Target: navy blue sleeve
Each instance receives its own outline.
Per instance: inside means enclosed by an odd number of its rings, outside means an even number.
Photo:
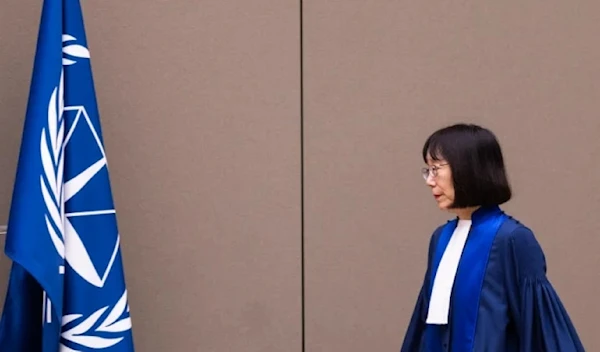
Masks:
[[[521,225],[516,228],[509,237],[508,250],[506,264],[506,281],[510,307],[513,316],[519,339],[520,351],[550,351],[573,352],[585,351],[571,320],[557,293],[546,276],[546,260],[542,249],[531,230]]]
[[[429,245],[427,267],[421,288],[407,329],[401,349],[401,352],[416,352],[421,351],[424,345],[424,339],[429,298],[430,287],[430,276],[432,257],[440,230],[438,228],[431,237]]]

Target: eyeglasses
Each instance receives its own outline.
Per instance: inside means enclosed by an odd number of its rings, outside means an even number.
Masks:
[[[445,164],[434,165],[430,167],[425,167],[421,169],[422,177],[426,180],[428,179],[430,175],[433,175],[434,179],[438,174],[438,170],[444,166],[448,165],[448,163],[443,163]]]

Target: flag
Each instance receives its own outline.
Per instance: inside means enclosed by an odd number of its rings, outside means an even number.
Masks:
[[[113,201],[82,11],[79,0],[45,0],[43,4],[30,89],[7,229],[5,253],[12,261],[6,298],[0,322],[0,351],[21,352],[66,352],[81,351],[124,352],[134,351],[132,329],[116,214]]]

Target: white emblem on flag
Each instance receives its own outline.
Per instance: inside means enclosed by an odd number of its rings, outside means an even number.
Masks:
[[[64,70],[62,70],[58,86],[54,89],[49,100],[46,127],[42,129],[40,141],[41,162],[44,170],[40,178],[41,191],[47,211],[45,215],[45,221],[50,238],[57,252],[82,279],[95,287],[103,288],[113,266],[119,247],[119,236],[117,236],[112,254],[105,269],[98,272],[81,237],[72,224],[68,217],[81,217],[115,213],[115,209],[96,209],[89,211],[65,214],[65,203],[83,189],[94,176],[106,166],[106,158],[103,146],[84,106],[64,106]],[[130,317],[119,319],[129,309],[127,302],[127,290],[125,290],[119,300],[113,305],[107,305],[86,316],[79,314],[67,314],[62,317],[62,338],[80,346],[96,349],[108,348],[120,342],[123,338],[120,334],[132,328]],[[100,159],[95,161],[77,175],[68,180],[64,180],[64,154],[70,138],[77,127],[82,128],[89,128],[102,155]],[[83,45],[69,44],[63,47],[63,54],[74,58],[89,59],[89,51]],[[75,119],[65,134],[65,111],[75,112]],[[74,65],[77,61],[63,56],[63,65]],[[62,344],[60,346],[60,352],[78,352]],[[77,39],[69,35],[63,35],[63,44]],[[56,269],[59,274],[65,274],[64,265]],[[50,311],[47,311],[47,322],[51,322]],[[50,310],[50,301],[48,300],[46,309]],[[105,337],[107,333],[116,335],[113,337]],[[73,326],[66,326],[78,322]],[[108,310],[108,315],[104,316]]]
[[[92,327],[97,324],[101,317],[110,307],[106,306],[99,309],[68,330],[63,331],[61,335],[64,339],[89,348],[100,349],[107,348],[115,345],[121,341],[124,337],[105,338],[94,335],[93,332],[115,333],[119,333],[127,331],[131,328],[131,321],[129,317],[120,320],[116,320],[127,310],[127,290],[117,303],[113,306],[108,315],[97,328],[92,331]],[[62,325],[64,326],[73,321],[82,318],[82,314],[72,314],[63,316]],[[61,348],[60,352],[64,352]]]
[[[84,188],[89,181],[106,165],[106,159],[102,145],[86,111],[84,106],[76,106],[64,107],[63,92],[63,84],[64,80],[61,73],[60,85],[53,91],[48,107],[48,122],[47,131],[43,128],[40,142],[42,161],[44,173],[41,177],[41,185],[42,193],[48,213],[46,217],[47,228],[58,254],[67,261],[73,270],[89,283],[101,288],[105,283],[114,262],[119,246],[119,238],[117,237],[112,255],[107,267],[102,273],[98,273],[81,238],[69,220],[69,216],[90,216],[114,213],[115,209],[98,209],[90,212],[69,214],[64,213],[64,204]],[[96,143],[103,156],[70,180],[64,180],[63,174],[64,156],[64,150],[76,128],[90,128],[96,140]],[[63,116],[63,111],[76,111],[76,117],[65,138],[65,120]],[[69,248],[65,251],[65,242]]]
[[[85,58],[89,59],[90,55],[89,50],[85,47],[81,45],[77,44],[70,44],[63,47],[63,54],[77,58]],[[77,39],[71,35],[65,34],[62,38],[63,43],[74,41]],[[63,65],[71,65],[76,63],[76,61],[63,56]]]

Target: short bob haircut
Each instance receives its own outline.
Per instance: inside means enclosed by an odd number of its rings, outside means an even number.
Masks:
[[[480,206],[484,207],[500,205],[510,200],[512,196],[511,186],[508,181],[501,148],[494,134],[489,130],[474,124],[464,124],[460,123],[443,128],[435,132],[427,139],[422,150],[423,160],[427,163],[427,156],[436,161],[444,160],[450,165],[455,193],[455,199],[450,208],[462,208]]]

